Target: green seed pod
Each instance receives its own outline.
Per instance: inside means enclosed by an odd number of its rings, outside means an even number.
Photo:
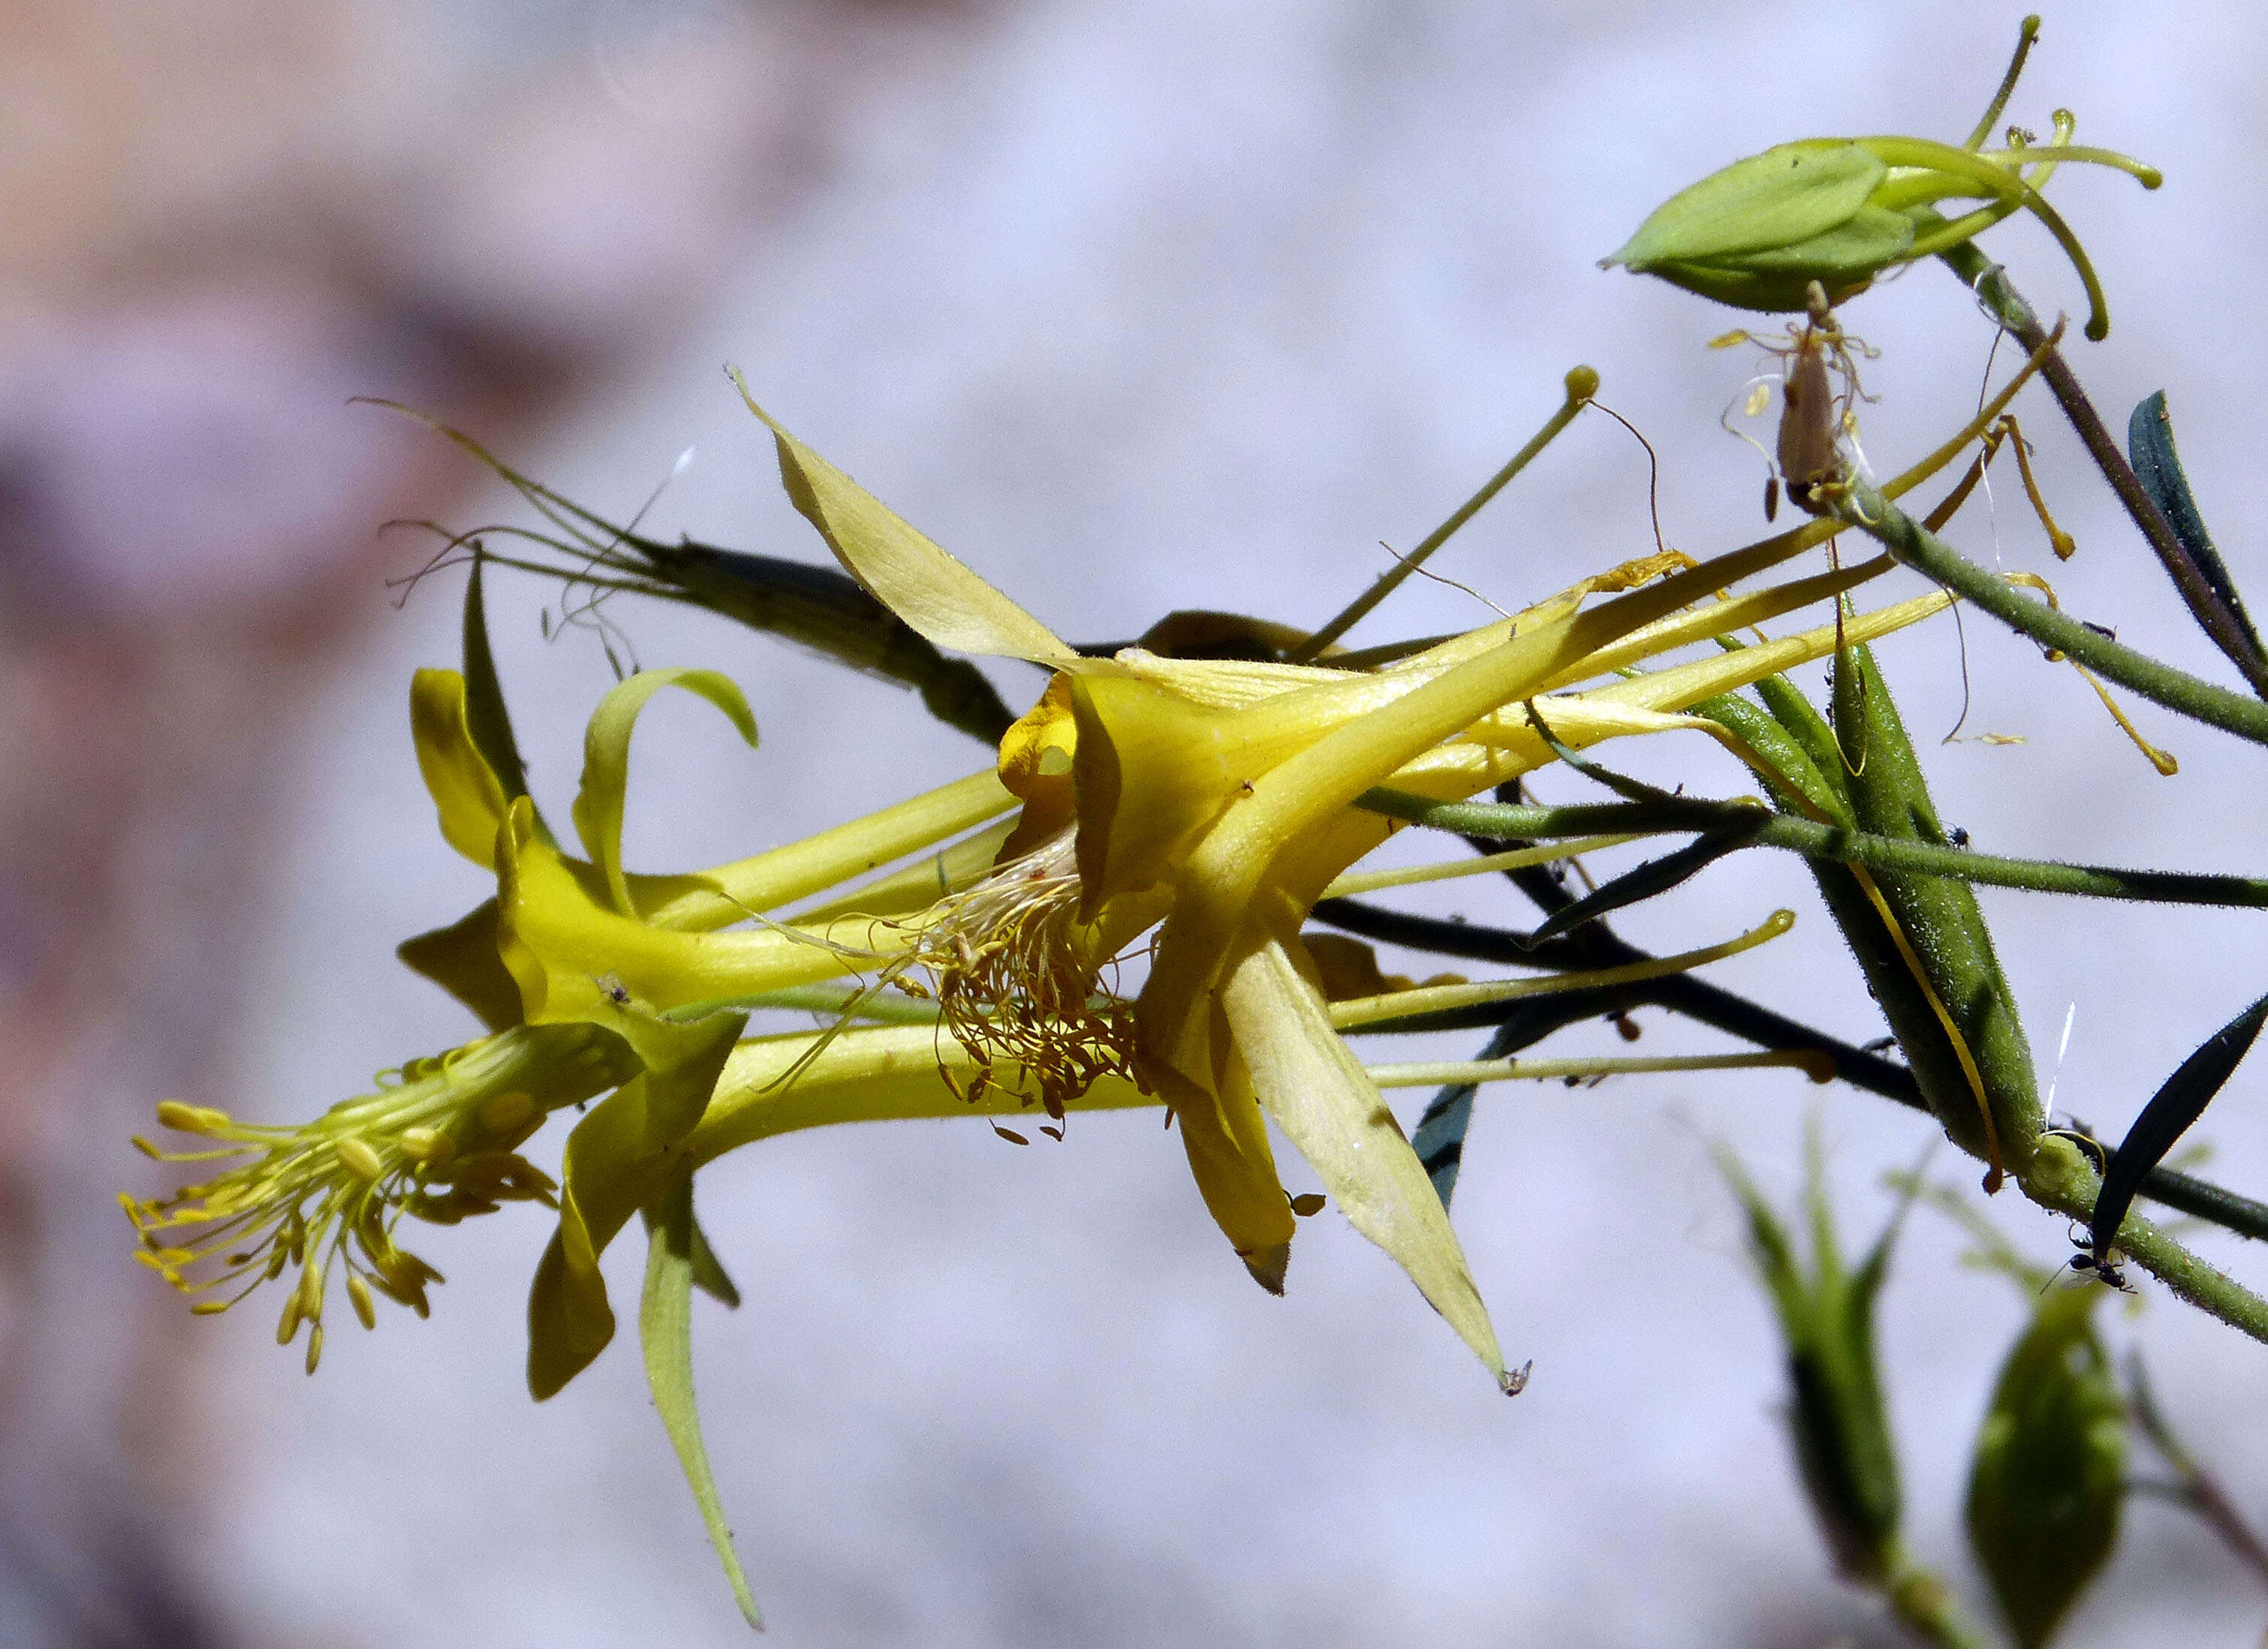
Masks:
[[[1975,1156],[2021,1174],[2029,1163],[2043,1123],[2031,1053],[1974,893],[1967,883],[1951,879],[1881,871],[1871,874],[1935,1001],[1924,1000],[1922,1019],[1903,1004],[1890,1020],[1932,1110],[1955,1142]],[[1833,688],[1835,754],[1859,829],[1942,846],[1949,843],[1890,695],[1867,648],[1860,646],[1838,654]],[[1946,1033],[1948,1019],[1959,1040]]]
[[[2090,1316],[2100,1290],[2084,1285],[2051,1291],[2003,1366],[1976,1448],[1966,1507],[1971,1544],[2020,1649],[2044,1645],[2113,1551],[2119,1528],[2127,1444],[2125,1410]]]
[[[1733,306],[1770,312],[1802,311],[1809,282],[1819,281],[1835,303],[1864,290],[1881,269],[1905,258],[1915,239],[1915,222],[1907,215],[1868,204],[1889,172],[1886,164],[1858,142],[1816,138],[1782,144],[1726,167],[1670,197],[1602,267],[1622,265]]]
[[[1773,313],[1802,312],[1809,283],[1818,281],[1833,304],[1863,291],[1888,269],[1967,247],[1977,233],[2019,210],[2032,211],[2057,239],[2083,279],[2090,303],[2089,337],[2106,336],[2109,322],[2099,284],[2080,243],[2038,191],[2058,164],[2110,166],[2154,188],[2161,180],[2154,170],[2112,151],[2072,145],[2073,117],[2058,110],[2052,140],[2042,145],[2012,130],[2004,150],[1982,148],[2012,92],[2038,26],[2034,17],[2026,20],[2014,58],[1984,116],[1961,146],[1916,137],[1815,138],[1784,144],[1724,167],[1665,201],[1602,267],[1619,264],[1730,306]],[[1948,218],[1937,205],[1951,200],[1976,202],[1976,208]]]
[[[1786,1231],[1730,1152],[1719,1148],[1719,1163],[1747,1216],[1750,1255],[1773,1302],[1786,1346],[1792,1391],[1786,1417],[1805,1490],[1839,1572],[1854,1581],[1881,1585],[1901,1568],[1896,1535],[1903,1506],[1897,1459],[1881,1388],[1874,1338],[1874,1308],[1904,1212],[1904,1204],[1855,1272],[1845,1270],[1837,1246],[1815,1130],[1810,1136],[1807,1217],[1810,1228],[1811,1263],[1808,1273],[1799,1262]]]

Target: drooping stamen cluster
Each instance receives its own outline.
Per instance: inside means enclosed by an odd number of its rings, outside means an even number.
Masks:
[[[217,1314],[292,1267],[298,1272],[278,1322],[278,1343],[291,1343],[303,1322],[311,1328],[306,1366],[312,1374],[320,1358],[328,1277],[336,1261],[355,1313],[365,1328],[375,1327],[373,1291],[427,1316],[427,1286],[442,1274],[395,1241],[395,1229],[404,1214],[446,1226],[522,1199],[553,1203],[554,1183],[516,1152],[553,1107],[615,1086],[626,1074],[615,1039],[582,1026],[513,1029],[380,1075],[379,1092],[341,1103],[313,1123],[293,1128],[242,1123],[217,1109],[167,1101],[157,1108],[163,1127],[225,1143],[215,1150],[173,1152],[136,1137],[144,1153],[168,1163],[251,1158],[213,1178],[155,1199],[120,1198],[143,1241],[136,1255],[186,1295],[202,1296],[192,1308],[197,1314]]]
[[[885,970],[882,982],[938,1002],[943,1027],[975,1058],[976,1075],[964,1080],[946,1071],[946,1080],[972,1105],[990,1087],[998,1066],[1015,1065],[1032,1081],[1049,1115],[1060,1123],[1066,1107],[1104,1075],[1131,1076],[1135,1031],[1132,1005],[1116,990],[1112,959],[1094,956],[1095,936],[1077,921],[1082,887],[1073,853],[1073,833],[1069,829],[996,870],[975,886],[948,896],[927,913],[909,952]],[[905,976],[916,968],[930,976],[926,986]]]

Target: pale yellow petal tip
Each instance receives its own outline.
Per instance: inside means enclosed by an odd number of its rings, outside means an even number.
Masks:
[[[1525,1389],[1528,1383],[1533,1366],[1533,1358],[1517,1369],[1502,1372],[1498,1377],[1500,1390],[1507,1396],[1516,1396]]]
[[[1255,1280],[1271,1295],[1283,1296],[1291,1247],[1289,1241],[1248,1253],[1240,1253],[1240,1256]]]

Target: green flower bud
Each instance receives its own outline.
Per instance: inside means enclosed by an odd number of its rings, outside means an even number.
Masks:
[[[2019,210],[2030,210],[2055,235],[2082,277],[2090,302],[2089,337],[2106,336],[2109,322],[2099,283],[2077,238],[2038,192],[2057,165],[2069,162],[2109,165],[2155,188],[2159,173],[2116,152],[2071,145],[2073,117],[2058,110],[2052,140],[2043,146],[2012,129],[2007,149],[1987,151],[1981,147],[2012,89],[2038,23],[2031,18],[1999,93],[1963,147],[1914,137],[1813,138],[1778,145],[1727,166],[1676,194],[1653,212],[1624,246],[1601,263],[1653,276],[1730,306],[1774,313],[1803,312],[1808,285],[1816,280],[1834,304],[1862,291],[1888,269],[1954,249]],[[1939,202],[1972,200],[1977,206],[1951,219],[1938,210]]]
[[[1719,1166],[1747,1214],[1749,1252],[1774,1305],[1786,1347],[1792,1391],[1787,1417],[1803,1485],[1839,1572],[1855,1582],[1881,1586],[1904,1570],[1896,1537],[1902,1506],[1897,1459],[1879,1379],[1874,1337],[1874,1310],[1904,1210],[1904,1204],[1855,1271],[1844,1269],[1826,1195],[1815,1126],[1809,1136],[1807,1207],[1811,1253],[1808,1271],[1799,1262],[1786,1231],[1730,1152],[1719,1148]]]
[[[1971,885],[1953,879],[1876,871],[1870,877],[1899,929],[1898,967],[1911,979],[1916,962],[1927,989],[1918,1013],[1901,990],[1881,998],[1926,1101],[1951,1138],[1973,1155],[2020,1174],[2029,1164],[2044,1122],[2031,1052]],[[1841,654],[1834,675],[1836,760],[1859,829],[1941,846],[1949,844],[1892,697],[1867,647]]]
[[[2045,1297],[2003,1366],[1975,1449],[1966,1517],[1972,1546],[2020,1649],[2045,1645],[2111,1554],[2118,1535],[2127,1446],[2125,1409],[2090,1316],[2102,1291],[2085,1285],[2054,1290]]]
[[[2043,1121],[2029,1049],[1974,894],[1966,882],[1814,861],[1809,866],[1933,1113],[1954,1141],[1976,1157],[2021,1173],[2035,1153]],[[1782,811],[1806,813],[1840,827],[1944,845],[1948,842],[1889,690],[1866,647],[1849,649],[1847,667],[1837,668],[1834,725],[1784,677],[1770,677],[1756,684],[1764,709],[1728,695],[1699,707],[1771,760],[1780,777],[1770,789]]]
[[[1782,144],[1725,168],[1670,197],[1602,267],[1622,265],[1733,306],[1770,312],[1802,311],[1809,283],[1819,281],[1835,304],[1867,288],[1881,270],[1906,258],[1917,235],[1913,217],[1869,203],[1889,173],[1886,164],[1860,143],[1816,138]]]

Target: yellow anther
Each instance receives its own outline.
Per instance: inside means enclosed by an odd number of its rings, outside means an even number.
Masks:
[[[320,1322],[324,1299],[324,1270],[320,1263],[307,1267],[302,1273],[296,1292],[301,1314],[311,1322]]]
[[[319,1322],[311,1330],[305,1366],[306,1373],[311,1376],[315,1373],[321,1354],[324,1330]]]
[[[350,1274],[347,1279],[346,1289],[356,1314],[365,1329],[374,1329],[376,1321],[374,1307],[370,1290],[360,1276]]]
[[[226,1113],[210,1108],[194,1106],[178,1101],[167,1100],[159,1102],[156,1108],[157,1117],[161,1125],[176,1131],[209,1136],[231,1126],[232,1121]]]
[[[295,1336],[301,1320],[300,1292],[295,1288],[286,1298],[279,1320],[276,1336],[277,1345],[289,1345]]]
[[[155,1159],[163,1159],[164,1153],[158,1146],[143,1137],[137,1135],[131,1137],[131,1145],[144,1155]]]
[[[363,1181],[374,1182],[381,1178],[385,1171],[383,1162],[374,1148],[360,1138],[350,1137],[340,1139],[335,1147],[341,1163]]]
[[[455,1152],[453,1143],[448,1136],[431,1127],[416,1126],[403,1130],[396,1141],[403,1152],[414,1160],[429,1165],[446,1160]]]
[[[192,1315],[206,1316],[220,1314],[227,1310],[231,1301],[210,1299],[195,1302],[190,1308]]]
[[[534,1108],[534,1097],[525,1091],[512,1090],[492,1096],[480,1107],[480,1118],[483,1125],[492,1132],[504,1133],[514,1130],[533,1114]]]

